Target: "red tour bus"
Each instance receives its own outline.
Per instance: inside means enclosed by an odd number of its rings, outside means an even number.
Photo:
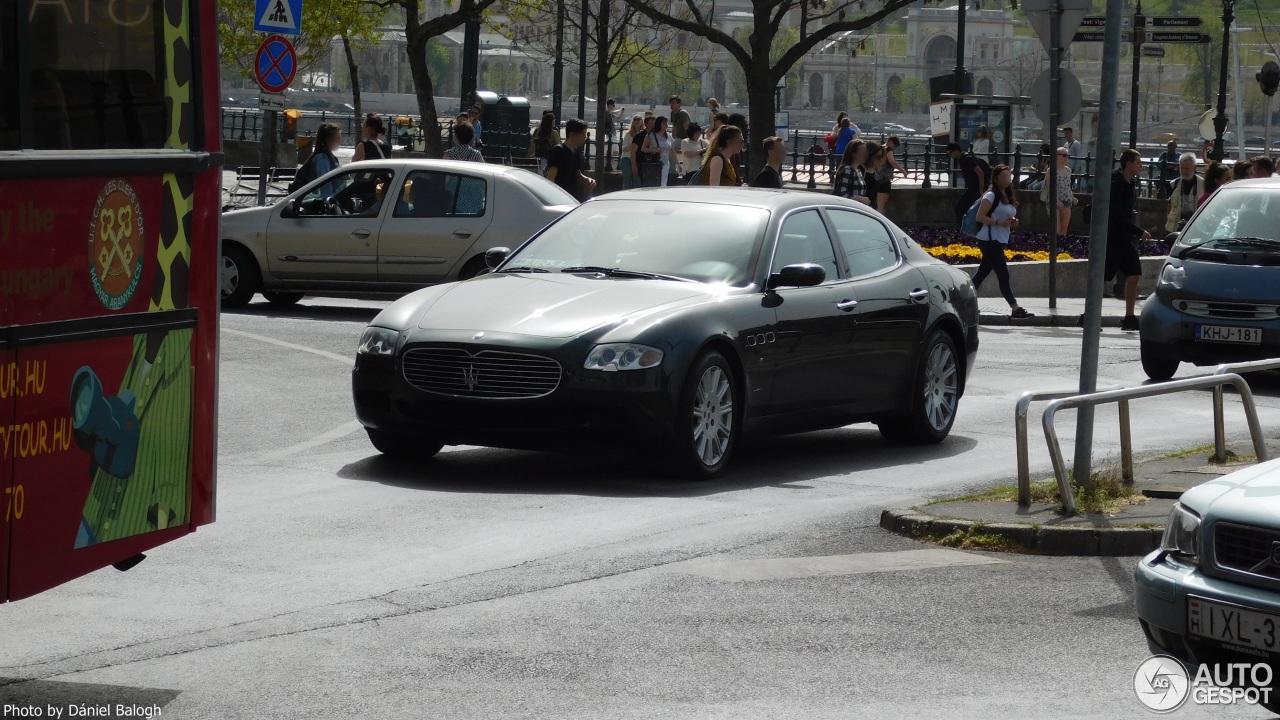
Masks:
[[[0,602],[24,598],[108,565],[127,570],[141,560],[144,551],[193,531],[214,518],[216,392],[221,164],[215,3],[192,0],[0,0],[0,361]]]

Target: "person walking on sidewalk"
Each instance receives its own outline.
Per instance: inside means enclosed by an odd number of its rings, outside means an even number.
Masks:
[[[1188,151],[1182,155],[1178,163],[1179,175],[1171,184],[1165,229],[1169,233],[1180,232],[1197,207],[1196,201],[1203,189],[1203,180],[1196,173],[1196,156]]]
[[[585,201],[596,187],[596,181],[582,172],[580,158],[578,152],[587,141],[588,126],[582,119],[574,118],[567,121],[565,125],[565,137],[562,144],[552,149],[548,161],[546,177],[581,201]]]
[[[767,161],[765,166],[751,183],[751,187],[762,188],[782,189],[781,167],[784,159],[786,150],[785,143],[780,137],[772,136],[765,139],[763,143]]]
[[[965,185],[964,191],[954,209],[957,224],[961,223],[969,209],[978,199],[983,190],[988,187],[991,179],[989,165],[983,160],[972,153],[964,153],[961,147],[958,143],[953,142],[948,144],[947,151],[951,159],[958,161]]]
[[[994,179],[990,190],[983,195],[977,215],[978,222],[985,227],[978,230],[978,245],[982,255],[981,263],[973,278],[973,284],[976,290],[991,272],[995,273],[1002,295],[1011,308],[1011,318],[1020,319],[1032,317],[1030,313],[1020,306],[1012,290],[1005,251],[1009,242],[1012,228],[1018,224],[1017,212],[1018,202],[1013,186],[1013,171],[1006,165],[999,165],[992,170]],[[981,239],[985,233],[987,239]]]
[[[1071,209],[1078,202],[1071,187],[1071,171],[1068,165],[1069,153],[1066,147],[1060,147],[1057,151],[1057,192],[1056,196],[1057,210],[1057,232],[1059,236],[1067,234],[1071,216]],[[1046,205],[1050,202],[1049,193],[1050,184],[1047,177],[1041,189],[1041,198]]]
[[[1111,181],[1105,271],[1105,280],[1110,283],[1118,271],[1126,276],[1124,291],[1125,315],[1120,328],[1126,331],[1136,331],[1140,328],[1135,312],[1139,283],[1142,273],[1142,269],[1136,241],[1151,239],[1151,234],[1133,222],[1136,195],[1134,182],[1142,170],[1143,161],[1139,152],[1131,148],[1124,151],[1120,157],[1120,168],[1113,172]]]

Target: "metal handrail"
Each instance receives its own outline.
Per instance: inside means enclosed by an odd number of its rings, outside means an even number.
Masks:
[[[1213,402],[1215,441],[1215,450],[1212,460],[1216,463],[1226,463],[1227,455],[1225,436],[1224,400],[1222,386],[1216,386],[1213,391]],[[1270,359],[1266,360],[1219,364],[1212,375],[1222,375],[1231,373],[1240,374],[1253,371],[1280,369],[1280,359]]]
[[[1030,507],[1030,478],[1027,418],[1031,402],[1069,398],[1079,393],[1077,389],[1057,391],[1027,391],[1021,395],[1015,406],[1015,434],[1017,450],[1018,505],[1023,508]],[[1128,412],[1128,401],[1119,401],[1122,470],[1125,481],[1131,483],[1133,479],[1132,445],[1129,431]],[[1059,484],[1059,492],[1065,496],[1070,493],[1070,488]],[[1122,389],[1117,384],[1102,388],[1107,390]]]
[[[1241,398],[1258,462],[1262,462],[1268,459],[1267,449],[1258,419],[1256,408],[1251,390],[1247,382],[1239,374],[1226,374],[1195,377],[1155,384],[1093,393],[1052,400],[1045,408],[1042,423],[1056,478],[1061,492],[1064,509],[1068,512],[1075,512],[1075,506],[1054,422],[1058,410],[1171,394],[1187,390],[1198,390],[1231,385],[1235,387]],[[1121,422],[1127,426],[1127,416]],[[1127,428],[1122,428],[1122,433],[1128,432]]]

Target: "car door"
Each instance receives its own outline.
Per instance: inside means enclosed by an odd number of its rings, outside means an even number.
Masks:
[[[828,406],[846,404],[852,399],[851,346],[855,333],[857,300],[852,283],[843,276],[835,248],[825,223],[818,210],[810,209],[792,213],[781,221],[770,273],[776,273],[787,265],[810,263],[821,265],[826,272],[826,281],[814,287],[777,288],[774,292],[777,316],[774,382],[770,405],[775,413],[789,413],[813,410]]]
[[[383,225],[378,254],[378,274],[380,282],[418,286],[444,280],[480,239],[492,222],[494,211],[491,206],[495,193],[495,177],[488,173],[471,174],[453,170],[414,170],[409,172],[392,213]]]
[[[391,187],[395,174],[392,168],[371,163],[360,163],[333,172],[292,201],[282,202],[270,216],[266,233],[267,263],[272,275],[282,280],[315,283],[361,281],[377,281],[377,248],[382,217],[387,214],[380,196]]]
[[[905,398],[914,376],[914,359],[929,312],[929,295],[923,274],[905,262],[888,229],[880,220],[869,214],[840,208],[825,208],[825,212],[835,233],[859,302],[855,311],[857,330],[851,353],[853,375],[856,379],[856,406],[869,412],[893,408]]]

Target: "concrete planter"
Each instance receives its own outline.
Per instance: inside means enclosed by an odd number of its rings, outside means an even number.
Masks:
[[[1048,297],[1049,261],[1044,261],[1009,263],[1012,289],[1017,297]],[[1059,260],[1057,264],[1057,296],[1065,298],[1086,298],[1088,267],[1088,260]],[[1165,261],[1164,257],[1142,257],[1143,275],[1139,287],[1140,295],[1154,292],[1159,273]],[[979,296],[985,298],[1001,298],[996,278],[991,274],[979,289]],[[978,265],[959,265],[955,266],[972,276],[976,273]],[[1109,284],[1105,291],[1110,294]]]

